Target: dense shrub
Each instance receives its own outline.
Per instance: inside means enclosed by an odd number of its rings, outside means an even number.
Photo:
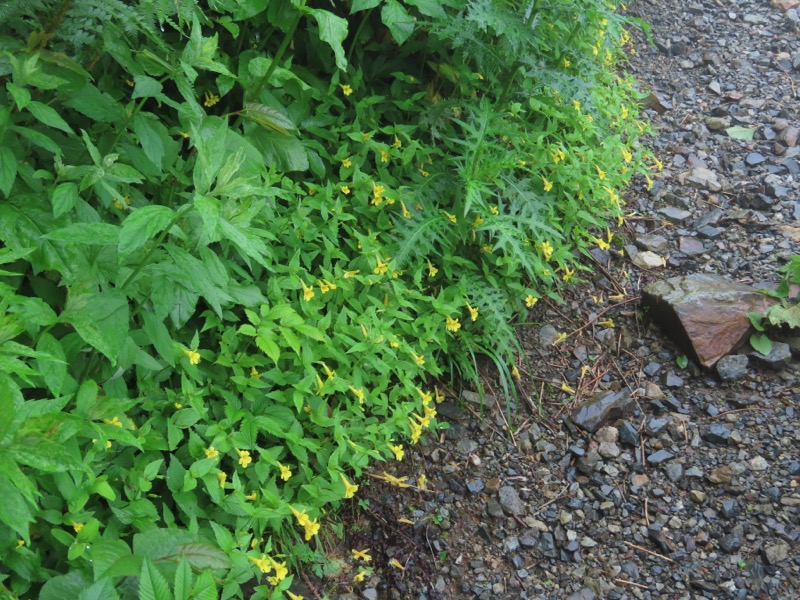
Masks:
[[[613,72],[626,40],[624,20],[609,1],[357,0],[329,3],[300,0],[215,0],[205,3],[159,0],[16,0],[0,7],[0,347],[0,554],[4,569],[0,582],[6,595],[48,598],[241,598],[241,586],[258,577],[253,598],[282,598],[298,565],[324,563],[323,537],[337,534],[327,511],[356,494],[359,478],[375,462],[397,460],[436,420],[436,377],[455,372],[474,377],[476,353],[490,354],[506,374],[514,371],[514,316],[574,276],[580,252],[608,242],[606,226],[624,213],[619,194],[635,172],[646,176],[645,153],[635,141],[647,128],[638,118],[632,83]]]

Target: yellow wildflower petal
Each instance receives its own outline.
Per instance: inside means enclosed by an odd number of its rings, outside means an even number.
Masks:
[[[207,458],[214,458],[218,456],[219,452],[215,449],[213,445],[208,448],[203,450]]]
[[[562,333],[553,341],[552,345],[555,346],[561,343],[567,339],[568,335],[566,333]]]
[[[519,371],[516,365],[513,365],[511,372],[512,376],[518,381],[520,381],[521,380],[521,376]]]
[[[525,303],[528,308],[532,308],[535,306],[539,299],[536,297],[532,295],[528,295],[525,300]]]
[[[388,151],[384,150],[380,150],[380,158],[382,163],[387,163],[389,160],[389,155]]]
[[[81,523],[78,523],[74,521],[71,521],[71,524],[76,534],[77,533],[78,533],[84,528],[85,524]]]
[[[306,541],[310,541],[313,536],[317,535],[319,530],[320,526],[316,519],[308,522],[304,527],[305,539]]]
[[[389,444],[388,447],[394,455],[397,461],[402,461],[404,457],[404,449],[402,444],[397,445],[393,445]]]
[[[225,472],[221,471],[216,474],[219,481],[220,487],[224,489],[227,478],[227,474]]]
[[[365,396],[364,391],[360,388],[356,388],[352,386],[349,386],[349,390],[355,395],[361,405],[362,403],[363,405]]]
[[[549,192],[552,188],[553,187],[553,183],[543,176],[540,176],[543,182],[543,188],[545,192]]]
[[[187,349],[182,349],[182,351],[189,359],[190,365],[195,365],[199,364],[201,358],[199,353],[196,348],[191,350]]]
[[[446,330],[456,333],[461,327],[461,325],[458,318],[454,319],[448,316],[446,319]]]
[[[372,558],[369,553],[369,549],[359,550],[351,549],[351,555],[354,560],[362,560],[365,562],[371,562]]]
[[[467,307],[470,314],[470,317],[473,322],[477,320],[479,313],[478,309],[476,308],[471,307],[469,303],[467,303]]]
[[[417,365],[421,366],[425,364],[425,360],[424,357],[412,352],[411,354],[414,360],[417,364]]]
[[[303,298],[305,301],[309,301],[314,298],[315,292],[313,286],[307,286],[301,278],[300,282],[302,287],[303,293]]]
[[[428,267],[428,276],[432,278],[433,277],[435,277],[438,272],[439,269],[432,265],[431,261],[429,260],[427,261]]]
[[[445,211],[444,211],[447,218],[453,223],[457,223],[457,220],[456,216]]]
[[[425,474],[420,474],[418,478],[417,479],[417,487],[422,490],[426,490],[427,488],[426,489],[427,478]]]
[[[253,378],[259,378],[260,374],[254,365],[252,368],[251,366],[250,377]]]
[[[544,257],[545,261],[549,261],[551,257],[553,252],[553,248],[549,242],[546,241],[539,244],[539,247]]]
[[[404,566],[396,559],[394,559],[394,558],[390,560],[388,564],[394,568],[401,570],[404,570]]]
[[[353,582],[355,583],[359,583],[363,581],[366,575],[366,572],[362,571],[358,571],[360,572],[353,577]]]
[[[569,386],[566,382],[562,382],[560,389],[568,393],[573,394],[575,393],[575,390]]]
[[[295,594],[288,590],[286,590],[286,593],[289,598],[289,600],[304,600],[304,596]]]
[[[252,459],[249,451],[243,450],[237,450],[236,451],[239,457],[238,463],[245,468],[252,463]]]
[[[341,88],[343,95],[347,96],[352,95],[353,91],[352,87],[348,84],[339,84],[340,89]]]
[[[248,557],[250,561],[254,563],[259,569],[262,573],[267,574],[273,570],[272,565],[270,561],[263,553],[260,558]]]
[[[352,162],[350,158],[345,158],[341,161],[342,167],[346,168],[350,168],[352,166]]]
[[[292,476],[292,472],[289,467],[286,466],[279,462],[277,464],[279,468],[280,472],[280,478],[284,481],[288,481]]]

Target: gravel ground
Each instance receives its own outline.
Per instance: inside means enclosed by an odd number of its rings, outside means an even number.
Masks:
[[[372,599],[675,598],[800,598],[800,343],[789,336],[792,355],[771,363],[759,362],[744,349],[719,372],[682,364],[681,351],[649,319],[638,303],[640,289],[649,282],[679,274],[714,273],[751,285],[777,281],[776,269],[800,249],[800,126],[796,88],[800,79],[800,19],[793,0],[705,0],[674,2],[638,1],[628,9],[652,25],[655,48],[637,35],[630,68],[650,95],[646,102],[657,133],[649,142],[665,166],[651,190],[633,187],[628,194],[628,207],[636,213],[614,237],[622,242],[625,256],[596,251],[595,277],[569,289],[566,305],[540,303],[520,332],[527,355],[522,358],[519,405],[508,405],[490,385],[483,399],[465,390],[451,390],[438,411],[451,427],[407,452],[406,460],[384,468],[416,485],[402,489],[376,479],[361,488],[367,501],[342,513],[348,535],[344,546],[331,543],[328,550],[334,572],[297,589],[308,598]],[[619,411],[619,419],[591,434],[573,425],[574,405],[603,391]],[[727,127],[756,128],[754,140],[730,139]],[[665,259],[664,265],[643,269],[645,250]],[[371,563],[354,561],[350,551],[370,549]],[[363,568],[369,569],[360,583],[351,580]],[[570,335],[565,342],[552,346],[560,332]],[[425,474],[425,490],[415,484]]]

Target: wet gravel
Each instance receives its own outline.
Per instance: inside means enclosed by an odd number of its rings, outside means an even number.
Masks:
[[[776,282],[776,269],[800,249],[800,121],[796,91],[800,78],[800,19],[795,0],[660,2],[639,0],[628,10],[651,24],[655,48],[637,35],[630,68],[650,96],[643,101],[658,132],[648,142],[665,166],[650,190],[634,185],[626,201],[635,214],[616,235],[625,254],[596,251],[595,276],[568,290],[565,305],[541,303],[529,317],[540,324],[519,329],[527,355],[520,358],[520,396],[509,403],[487,382],[486,396],[451,388],[438,412],[451,426],[408,452],[405,462],[378,466],[406,479],[411,488],[397,488],[377,479],[361,487],[367,501],[342,513],[348,533],[345,544],[326,549],[338,569],[300,589],[309,598],[371,599],[678,598],[798,598],[800,587],[800,340],[789,331],[772,356],[762,356],[745,346],[706,371],[682,360],[682,351],[648,319],[638,302],[640,289],[649,282],[677,274],[713,273],[758,286]],[[371,549],[372,562],[353,564],[349,549]],[[727,128],[755,129],[752,141],[730,138]],[[351,579],[364,566],[370,570],[361,583]],[[569,334],[566,342],[551,345],[561,332]],[[639,258],[653,253],[658,263]]]

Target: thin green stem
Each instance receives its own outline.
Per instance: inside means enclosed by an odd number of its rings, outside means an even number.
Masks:
[[[360,23],[353,36],[352,41],[348,50],[347,59],[348,66],[350,64],[354,50],[356,46],[361,33],[370,16],[374,9],[374,7],[366,11]]]
[[[265,85],[267,84],[277,66],[282,59],[284,54],[290,43],[303,15],[302,10],[305,6],[307,0],[303,0],[298,8],[298,13],[295,19],[289,29],[286,33],[267,71],[260,80],[253,94],[254,97],[257,98]]]

